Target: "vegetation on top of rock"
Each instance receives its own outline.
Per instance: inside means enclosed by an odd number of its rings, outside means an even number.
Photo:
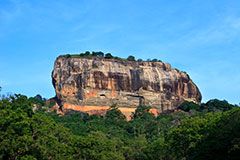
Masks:
[[[107,53],[104,58],[109,59],[113,58],[112,54],[111,53]]]
[[[131,56],[128,56],[127,60],[130,61],[136,61],[134,56],[130,55]]]
[[[120,57],[114,56],[110,53],[106,53],[106,54],[101,51],[96,51],[98,52],[92,51],[93,52],[87,51],[86,52],[78,54],[69,54],[61,55],[58,57],[73,58],[93,58],[93,57],[109,59],[114,59],[124,61],[134,61],[141,62],[145,61],[150,62],[162,62],[161,60],[155,59],[151,59],[153,60],[149,59],[145,60],[139,59],[136,60],[134,56],[130,55],[126,58],[122,58]]]

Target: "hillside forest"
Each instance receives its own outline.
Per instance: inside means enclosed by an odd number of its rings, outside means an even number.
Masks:
[[[213,99],[201,104],[196,104],[192,102],[185,102],[180,105],[177,111],[167,111],[156,117],[148,112],[151,106],[139,106],[129,122],[125,116],[119,111],[117,105],[110,108],[107,112],[105,116],[91,115],[84,113],[69,111],[63,116],[57,114],[49,108],[53,105],[45,102],[47,101],[39,95],[35,97],[29,97],[18,94],[14,95],[1,95],[0,104],[0,159],[9,160],[34,160],[38,159],[45,160],[69,160],[73,159],[88,160],[184,160],[201,160],[205,159],[212,160],[224,160],[228,159],[235,160],[239,159],[240,155],[240,109],[238,105],[233,105],[224,100]]]

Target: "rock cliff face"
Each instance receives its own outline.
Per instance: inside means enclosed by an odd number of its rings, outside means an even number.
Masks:
[[[116,104],[123,113],[128,116],[135,110],[138,105],[149,105],[153,107],[152,111],[156,114],[165,110],[174,110],[181,103],[185,100],[197,102],[201,102],[201,94],[197,86],[192,81],[187,73],[171,68],[170,64],[159,62],[143,62],[125,61],[113,59],[95,58],[87,59],[89,58],[69,58],[60,56],[55,60],[54,69],[52,73],[52,78],[54,89],[55,87],[57,101],[63,110],[70,109],[91,113],[103,113],[112,105]]]

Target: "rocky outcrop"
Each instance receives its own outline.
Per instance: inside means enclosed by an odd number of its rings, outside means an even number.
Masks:
[[[104,112],[112,105],[116,105],[127,115],[134,111],[137,106],[142,105],[149,105],[153,107],[155,114],[166,110],[174,110],[181,103],[186,100],[188,101],[201,102],[201,94],[197,86],[192,81],[187,73],[171,68],[170,64],[159,62],[140,62],[112,59],[96,58],[98,57],[90,58],[72,58],[60,56],[55,60],[54,69],[52,73],[52,79],[56,94],[57,101],[63,110],[70,109],[93,113]]]

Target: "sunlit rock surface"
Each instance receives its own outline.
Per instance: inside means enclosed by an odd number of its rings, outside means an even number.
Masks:
[[[90,58],[68,58],[60,56],[55,60],[54,69],[52,73],[52,79],[56,94],[57,101],[62,110],[66,110],[71,109],[86,112],[92,114],[104,114],[110,105],[117,105],[124,114],[128,116],[140,105],[148,105],[153,107],[152,111],[155,115],[166,110],[174,110],[181,103],[185,100],[197,102],[201,102],[201,94],[198,88],[192,81],[187,73],[171,68],[170,64],[159,62],[140,62],[111,59],[97,58],[98,57]]]

